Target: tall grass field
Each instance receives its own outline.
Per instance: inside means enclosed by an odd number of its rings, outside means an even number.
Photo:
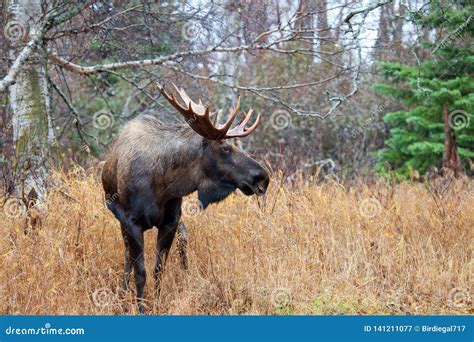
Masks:
[[[367,183],[360,181],[347,186],[330,180],[322,183],[300,180],[288,185],[279,174],[274,174],[265,197],[247,197],[238,192],[220,203],[201,211],[194,196],[184,199],[182,219],[189,229],[189,270],[182,270],[176,246],[172,248],[162,276],[162,289],[159,297],[154,293],[152,271],[155,258],[156,228],[145,233],[148,281],[145,293],[147,313],[165,315],[235,315],[444,314],[472,314],[474,199],[474,183],[466,179],[392,184],[382,181]],[[119,224],[104,205],[104,197],[100,182],[95,173],[76,168],[68,173],[55,172],[45,209],[27,215],[19,203],[2,197],[0,253],[0,314],[137,315],[133,278],[130,292],[121,291],[124,253]]]

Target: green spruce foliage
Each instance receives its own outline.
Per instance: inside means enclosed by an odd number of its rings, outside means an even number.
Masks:
[[[456,145],[464,168],[468,170],[474,158],[474,84],[473,80],[474,56],[472,45],[474,29],[474,7],[468,3],[442,2],[432,1],[429,8],[410,13],[414,23],[421,30],[430,29],[437,33],[442,32],[441,36],[431,41],[423,41],[417,52],[419,63],[415,61],[412,65],[389,62],[381,62],[381,71],[387,83],[374,85],[374,89],[381,94],[393,96],[403,104],[403,110],[387,113],[383,119],[391,128],[385,147],[377,153],[377,167],[380,172],[387,173],[387,163],[396,175],[409,176],[416,170],[422,175],[433,166],[440,168],[442,164],[445,138],[444,130],[443,107],[447,106],[450,113],[450,125],[453,129]]]

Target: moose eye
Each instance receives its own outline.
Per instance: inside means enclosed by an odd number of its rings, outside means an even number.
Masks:
[[[227,145],[222,145],[222,147],[221,148],[223,152],[227,154],[231,152],[231,146]]]

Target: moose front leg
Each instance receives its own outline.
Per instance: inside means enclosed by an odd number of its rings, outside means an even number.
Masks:
[[[154,268],[154,275],[155,287],[158,297],[160,293],[160,284],[161,276],[165,262],[166,262],[167,256],[173,242],[177,227],[177,223],[173,226],[169,225],[159,230],[157,240],[157,246],[156,251],[157,251],[155,267]]]
[[[144,254],[144,250],[143,231],[141,227],[135,224],[129,223],[124,228],[124,233],[129,249],[130,262],[133,267],[134,271],[137,299],[138,306],[140,314],[144,314],[144,306],[143,302],[144,296],[144,292],[146,281],[146,272]]]
[[[181,214],[181,199],[176,199],[167,203],[165,207],[165,212],[162,224],[158,227],[158,231],[156,251],[156,261],[154,271],[155,288],[158,296],[160,292],[160,286],[161,274],[169,251],[172,245],[178,226]]]
[[[124,264],[123,285],[123,290],[128,292],[129,288],[129,284],[131,276],[132,268],[132,266],[130,254],[130,248],[126,231],[125,227],[122,223],[121,225],[121,229],[124,242]]]

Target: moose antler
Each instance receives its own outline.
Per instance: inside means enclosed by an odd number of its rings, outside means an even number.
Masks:
[[[230,116],[228,120],[223,126],[219,128],[211,120],[210,115],[211,112],[209,107],[205,107],[199,99],[199,103],[193,102],[184,90],[179,88],[173,84],[182,101],[186,104],[183,106],[178,102],[173,94],[170,95],[165,91],[163,86],[158,85],[160,91],[173,107],[177,109],[183,116],[188,124],[195,132],[208,139],[213,140],[217,140],[241,137],[244,137],[252,133],[260,122],[260,115],[258,115],[253,125],[247,128],[245,127],[251,118],[252,110],[248,111],[239,125],[230,130],[230,128],[239,111],[240,105],[240,97],[237,101],[236,106],[230,109]]]

